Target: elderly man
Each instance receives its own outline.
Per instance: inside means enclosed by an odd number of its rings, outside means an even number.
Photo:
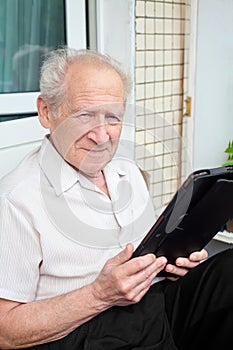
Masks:
[[[41,92],[37,104],[40,123],[50,131],[40,148],[29,154],[14,171],[0,182],[0,258],[1,262],[0,279],[0,349],[30,348],[37,349],[107,349],[193,349],[199,346],[214,349],[228,341],[232,314],[232,282],[227,283],[227,277],[232,275],[232,255],[230,251],[199,264],[207,255],[205,250],[191,254],[189,258],[178,258],[175,266],[167,263],[166,257],[156,258],[153,254],[131,259],[134,249],[154,222],[154,211],[142,176],[136,165],[123,156],[116,154],[122,127],[127,96],[130,88],[129,80],[118,64],[108,57],[91,51],[79,51],[63,48],[51,53],[43,64],[40,84]],[[162,269],[177,275],[176,281],[156,277]],[[212,340],[206,334],[211,329]]]

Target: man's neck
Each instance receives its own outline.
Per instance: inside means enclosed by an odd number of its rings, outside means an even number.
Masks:
[[[90,175],[84,174],[85,177],[90,181],[97,187],[105,193],[106,195],[110,197],[106,182],[105,177],[102,171],[98,172],[100,173],[94,175]]]

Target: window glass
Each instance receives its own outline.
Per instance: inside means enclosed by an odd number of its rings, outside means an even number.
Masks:
[[[0,0],[0,93],[34,92],[39,90],[39,72],[43,56],[49,51],[58,46],[66,43],[65,28],[65,0]],[[0,121],[4,120],[3,116]]]

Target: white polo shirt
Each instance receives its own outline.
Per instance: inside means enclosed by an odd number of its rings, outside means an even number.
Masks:
[[[51,297],[71,291],[90,283],[95,279],[107,260],[117,254],[129,241],[136,247],[154,222],[155,216],[153,207],[144,181],[138,168],[133,162],[122,157],[116,157],[105,167],[104,172],[109,192],[110,198],[79,172],[65,162],[46,137],[43,142],[41,147],[30,153],[15,170],[0,181],[0,297],[21,302],[27,302]]]

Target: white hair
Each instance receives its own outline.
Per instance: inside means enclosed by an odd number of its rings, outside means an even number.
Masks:
[[[65,77],[69,65],[74,62],[82,62],[85,60],[104,67],[110,67],[118,73],[124,85],[124,97],[126,101],[130,94],[132,85],[130,77],[122,68],[119,62],[107,55],[90,50],[78,50],[66,47],[62,47],[52,51],[50,51],[46,57],[41,68],[40,87],[40,91],[43,98],[50,108],[55,118],[60,116],[59,108],[66,103],[66,94]]]

